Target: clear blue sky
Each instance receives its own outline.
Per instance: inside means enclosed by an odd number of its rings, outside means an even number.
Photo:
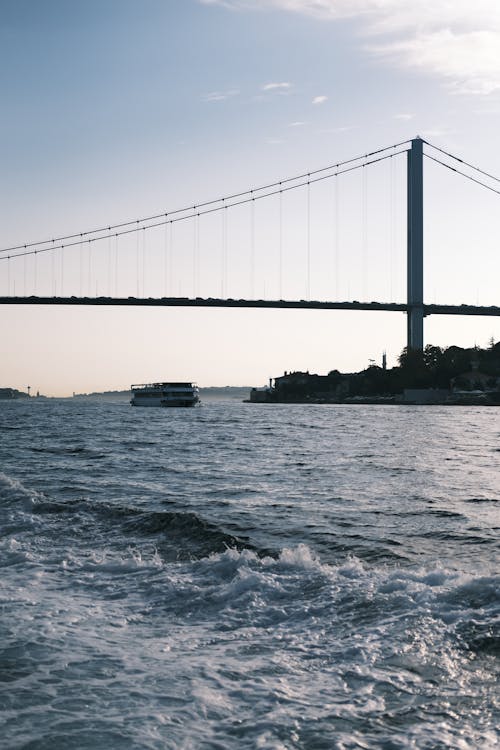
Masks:
[[[401,0],[233,0],[202,2],[198,0],[3,0],[0,7],[0,70],[3,106],[0,123],[2,247],[142,216],[215,197],[324,166],[418,134],[494,174],[500,175],[500,154],[496,145],[500,111],[500,8],[494,0],[408,3]],[[127,386],[132,382],[174,378],[196,379],[201,385],[261,384],[286,369],[360,369],[386,349],[392,362],[404,344],[405,316],[345,313],[13,308],[2,308],[0,385],[32,386],[52,395]],[[498,303],[498,195],[459,181],[441,168],[426,163],[426,297],[431,301]],[[387,274],[373,260],[360,271],[358,207],[346,198],[360,189],[354,183],[343,192],[341,297],[360,298],[359,278],[365,274],[369,298],[382,298],[388,290]],[[485,344],[490,337],[500,338],[499,320],[431,319],[426,324],[427,343]],[[257,220],[259,284],[272,297],[276,279],[262,270],[274,255],[272,219],[262,212]],[[332,240],[319,208],[328,197],[313,197],[313,252],[318,296],[334,289],[322,288],[322,248]],[[231,224],[230,263],[241,270],[247,262],[248,220],[243,214]],[[19,261],[17,268],[0,266],[1,293],[33,289],[33,270]],[[39,287],[55,269],[68,287],[81,269],[76,255],[37,267]],[[403,218],[391,217],[396,236],[390,286],[404,288]],[[372,178],[367,189],[368,216],[377,214],[378,193],[387,188],[387,175]],[[287,267],[289,296],[301,287],[302,262]],[[214,249],[213,228],[199,228],[206,263]],[[298,205],[290,201],[286,218],[290,248],[296,232],[293,215]],[[108,280],[112,278],[112,249],[108,248]],[[380,236],[380,253],[389,252]]]

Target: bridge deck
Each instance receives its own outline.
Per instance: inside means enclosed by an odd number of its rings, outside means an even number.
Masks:
[[[397,303],[346,301],[342,302],[299,300],[261,300],[171,297],[153,298],[117,297],[45,297],[33,296],[25,297],[1,296],[0,304],[15,305],[84,305],[170,307],[216,307],[278,309],[315,309],[408,312],[409,306],[405,303]],[[455,315],[500,316],[500,306],[451,305],[423,304],[423,310],[425,317],[432,314]]]

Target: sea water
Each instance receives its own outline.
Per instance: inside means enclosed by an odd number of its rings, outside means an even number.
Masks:
[[[126,403],[35,400],[0,403],[0,527],[1,531],[0,700],[0,747],[36,750],[164,748],[227,750],[235,748],[353,750],[358,748],[488,750],[499,746],[500,575],[498,534],[500,525],[500,427],[498,410],[485,408],[272,405],[214,402],[195,409],[132,409]]]

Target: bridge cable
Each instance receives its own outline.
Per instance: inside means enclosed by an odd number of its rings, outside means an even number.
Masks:
[[[443,149],[436,146],[424,140],[425,144],[434,149],[457,161],[474,170],[495,181],[500,183],[500,178],[497,177],[483,170],[448,152]]]
[[[119,264],[118,260],[119,254],[118,247],[119,241],[119,237],[116,233],[115,244],[115,296],[118,296],[118,286]]]
[[[367,299],[367,276],[368,272],[367,265],[368,263],[367,256],[367,192],[368,188],[367,183],[367,172],[364,167],[362,170],[362,298],[365,302]]]
[[[200,292],[200,219],[201,218],[197,217],[196,224],[196,277],[196,295],[198,296]]]
[[[51,256],[51,272],[52,288],[53,296],[56,296],[56,288],[55,283],[56,285],[55,276],[55,254],[54,252]]]
[[[340,198],[339,191],[340,187],[338,179],[335,179],[333,183],[335,192],[334,199],[334,215],[335,219],[334,234],[334,251],[335,273],[335,294],[337,301],[339,297],[339,291],[340,281],[339,277],[340,269],[339,246],[340,224],[339,202]]]
[[[178,217],[165,220],[143,226],[137,226],[132,229],[125,230],[112,234],[122,236],[134,233],[140,230],[145,230],[179,222],[194,218],[197,215],[205,215],[266,198],[275,195],[280,192],[279,189],[259,195],[252,195],[251,197],[231,203]],[[403,150],[371,160],[362,164],[353,166],[297,184],[281,188],[282,193],[297,189],[306,185],[333,178],[382,161],[407,152],[407,148]],[[28,250],[12,255],[0,257],[0,261],[10,257],[15,258],[36,253],[46,252],[60,248],[65,249],[79,244],[81,240],[74,242],[70,242],[65,244],[43,248],[36,250]],[[92,243],[105,239],[109,236],[108,234],[90,238],[84,241],[89,245]],[[1,252],[8,252],[8,248],[0,251]],[[172,214],[163,214],[160,216],[164,217]],[[24,249],[24,245],[19,247]],[[79,237],[82,235],[74,235]],[[30,247],[26,244],[26,248]]]
[[[424,154],[427,158],[445,167],[454,172],[463,176],[473,182],[495,193],[500,195],[500,190],[492,187],[481,181],[442,161],[428,154]]]
[[[283,194],[281,190],[279,193],[279,296],[280,300],[283,299],[283,287],[282,283],[283,269]]]
[[[169,261],[169,287],[172,295],[174,287],[173,283],[174,261],[174,229],[172,224],[170,222],[169,229],[169,246],[170,250]]]
[[[64,253],[61,249],[61,296],[64,296]]]
[[[143,236],[142,251],[142,295],[144,298],[145,294],[146,272],[146,232],[144,228],[142,236]]]
[[[229,233],[230,224],[229,217],[229,213],[226,209],[226,219],[225,223],[226,227],[225,234],[226,232],[225,245],[225,280],[226,298],[229,293],[229,252],[230,254]]]
[[[140,281],[139,272],[140,260],[139,237],[139,233],[136,233],[136,291],[137,297],[141,296],[140,295]]]
[[[227,297],[228,291],[228,214],[226,209],[223,213],[224,219],[224,264],[223,268],[224,278],[224,284],[225,294]]]
[[[39,241],[32,242],[0,249],[0,253],[26,249],[32,247],[79,238],[85,238],[89,235],[105,232],[110,233],[114,230],[135,225],[137,230],[139,224],[191,211],[195,212],[199,209],[218,203],[228,202],[247,195],[251,195],[292,182],[299,180],[350,164],[367,159],[390,150],[397,148],[410,142],[410,139],[355,157],[324,167],[271,183],[229,195],[222,198],[214,199],[166,212],[162,212],[139,219],[126,221],[93,229]]]
[[[251,299],[255,299],[255,203],[253,199],[250,205],[250,221],[251,225],[250,230],[250,290],[251,294],[250,295]]]
[[[80,245],[79,250],[79,282],[80,298],[82,295],[82,290],[83,268],[83,243],[81,242],[78,244]],[[36,254],[35,256],[35,265],[36,263]]]
[[[193,226],[193,267],[192,271],[193,275],[193,297],[197,297],[197,282],[198,242],[199,220],[198,214],[194,219]]]
[[[163,245],[163,292],[166,298],[168,296],[168,224],[165,224],[164,232]]]
[[[403,173],[401,169],[395,168],[394,219],[394,230],[395,252],[394,256],[395,274],[395,285],[394,294],[396,299],[403,294],[401,286],[402,279],[401,275],[402,267],[402,260],[397,250],[399,244],[404,244],[401,242],[403,229],[401,204],[404,191],[404,184],[406,181],[403,177]]]
[[[222,211],[221,216],[221,298],[224,298],[225,294],[224,281],[225,243],[225,211]]]
[[[394,262],[395,231],[394,222],[394,160],[389,160],[389,218],[389,298],[390,302],[393,302],[393,284]]]
[[[201,262],[202,250],[201,252],[202,244],[202,223],[199,217],[198,219],[197,245],[197,294],[199,295],[201,292],[202,260]]]
[[[107,250],[107,270],[108,288],[110,291],[111,287],[111,267],[112,263],[111,240],[111,236],[108,237]]]
[[[306,299],[310,300],[310,266],[311,244],[311,225],[310,216],[311,212],[310,201],[310,183],[308,180],[307,185],[307,263],[306,286]]]
[[[92,296],[92,246],[90,243],[88,247],[89,252],[88,257],[88,285],[89,293],[88,291],[89,296]]]

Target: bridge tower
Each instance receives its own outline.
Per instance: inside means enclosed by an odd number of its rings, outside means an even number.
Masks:
[[[411,147],[407,155],[407,303],[408,307],[407,318],[407,349],[423,351],[423,322],[424,318],[423,305],[423,141],[419,136],[411,141]]]

